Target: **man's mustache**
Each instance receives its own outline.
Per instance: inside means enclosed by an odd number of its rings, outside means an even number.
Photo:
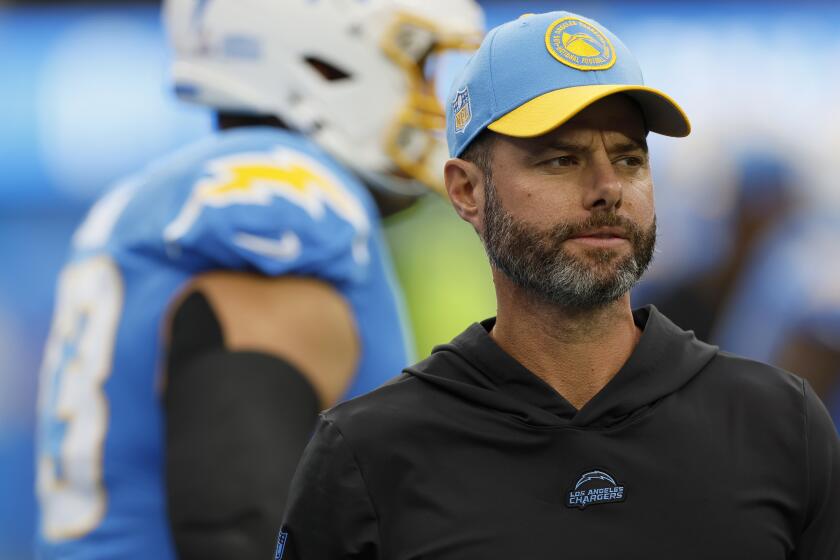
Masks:
[[[622,236],[633,242],[638,241],[643,235],[643,229],[637,224],[628,218],[612,213],[597,213],[584,220],[572,223],[568,222],[555,225],[544,234],[544,238],[554,244],[559,244],[571,238],[580,236],[585,233],[595,229],[604,228],[616,228],[622,231]]]

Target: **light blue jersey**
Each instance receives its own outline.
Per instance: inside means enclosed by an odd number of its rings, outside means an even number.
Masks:
[[[273,129],[254,128],[221,133],[178,154],[115,188],[96,204],[74,238],[72,254],[59,279],[55,315],[42,370],[38,456],[38,491],[41,508],[39,558],[167,560],[174,557],[166,514],[162,404],[165,329],[172,302],[195,275],[215,269],[249,271],[271,276],[293,275],[315,277],[331,283],[352,305],[361,345],[361,359],[348,397],[369,391],[400,372],[407,363],[406,334],[375,207],[364,186],[305,137]]]

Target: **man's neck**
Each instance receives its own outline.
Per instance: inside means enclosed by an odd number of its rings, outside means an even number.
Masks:
[[[581,408],[611,380],[631,355],[642,333],[634,323],[628,294],[609,305],[593,310],[569,310],[555,304],[547,302],[512,284],[506,277],[494,270],[497,296],[497,318],[491,336],[502,349],[556,390],[577,409]]]

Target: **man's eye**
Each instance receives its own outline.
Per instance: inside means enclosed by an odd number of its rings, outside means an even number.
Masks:
[[[575,164],[577,162],[573,156],[559,156],[546,161],[546,164],[550,167],[560,168],[563,167],[569,167]]]
[[[628,156],[618,160],[619,164],[629,167],[639,167],[643,166],[645,162],[643,158],[636,156]]]

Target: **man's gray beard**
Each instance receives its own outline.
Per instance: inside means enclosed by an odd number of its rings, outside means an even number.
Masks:
[[[601,212],[580,223],[562,223],[544,232],[516,220],[501,207],[491,177],[487,177],[483,243],[491,264],[506,275],[513,283],[547,301],[569,309],[588,310],[599,308],[615,301],[628,292],[644,273],[651,261],[656,239],[656,221],[646,231],[628,219],[606,212]],[[603,226],[624,228],[632,247],[632,253],[619,259],[613,249],[595,248],[586,250],[588,257],[585,261],[567,252],[561,245],[564,241],[586,230]]]

